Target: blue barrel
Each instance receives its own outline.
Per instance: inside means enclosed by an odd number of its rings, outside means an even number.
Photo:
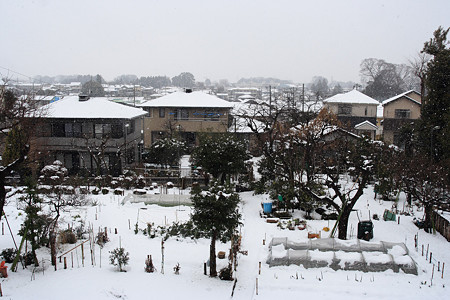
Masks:
[[[268,203],[263,203],[263,209],[264,213],[271,213],[272,211],[272,203],[270,202]]]

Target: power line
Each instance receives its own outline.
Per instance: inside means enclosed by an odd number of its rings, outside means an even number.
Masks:
[[[8,71],[9,72],[14,73],[27,78],[31,80],[33,80],[33,77],[26,75],[16,71],[10,69],[2,66],[0,66],[0,68]]]

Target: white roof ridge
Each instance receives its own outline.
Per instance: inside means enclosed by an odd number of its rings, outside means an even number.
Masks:
[[[412,92],[414,92],[420,95],[420,94],[413,89],[410,90],[392,97],[387,99],[382,102],[383,107],[384,105],[396,100],[400,99],[401,97],[405,97],[412,101],[421,105],[421,102],[418,101],[406,95]]]
[[[337,94],[328,98],[322,101],[325,103],[350,103],[369,104],[378,105],[380,102],[374,99],[355,89],[345,93]]]

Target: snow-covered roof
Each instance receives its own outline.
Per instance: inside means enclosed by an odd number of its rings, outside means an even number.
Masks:
[[[383,106],[389,103],[399,99],[403,97],[411,101],[412,101],[417,104],[421,105],[422,104],[418,101],[408,96],[408,95],[412,93],[416,93],[416,94],[420,95],[420,94],[413,90],[409,90],[409,91],[403,93],[390,98],[383,101],[382,104]]]
[[[354,90],[344,93],[338,94],[328,98],[323,101],[325,103],[339,103],[360,104],[367,104],[378,105],[379,101],[376,100],[354,89]]]
[[[376,125],[367,120],[364,121],[355,125],[355,129],[358,129],[364,126],[368,126],[369,128],[373,128],[375,131],[378,127]]]
[[[86,101],[79,101],[79,96],[67,96],[60,100],[49,104],[43,107],[46,113],[46,118],[63,118],[86,119],[98,118],[99,119],[132,119],[148,114],[144,110],[137,108],[124,105],[110,101],[104,97],[93,97]]]
[[[228,108],[232,108],[233,104],[225,100],[219,98],[214,95],[207,94],[202,92],[197,91],[189,93],[183,92],[177,92],[163,96],[159,98],[152,100],[147,101],[137,106],[142,107],[194,107],[198,108],[201,107]]]

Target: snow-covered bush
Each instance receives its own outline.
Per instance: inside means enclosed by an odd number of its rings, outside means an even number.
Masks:
[[[60,242],[60,243],[64,244],[68,243],[69,244],[75,244],[77,240],[76,234],[70,229],[66,229],[66,230],[60,232],[59,236]]]
[[[96,239],[96,243],[102,248],[108,241],[109,243],[109,239],[106,232],[101,231],[97,233]]]
[[[124,272],[126,271],[122,268],[127,265],[129,260],[129,252],[126,252],[124,248],[122,247],[118,248],[117,248],[112,251],[110,251],[111,255],[110,256],[110,263],[115,266],[118,266],[120,272]]]

